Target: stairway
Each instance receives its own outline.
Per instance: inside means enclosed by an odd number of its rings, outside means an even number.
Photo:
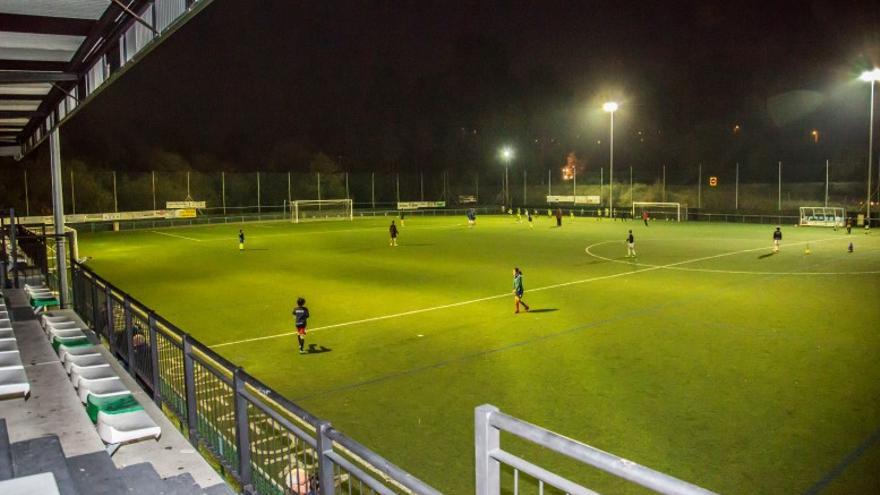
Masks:
[[[162,479],[149,462],[117,468],[107,453],[103,451],[71,457],[66,457],[56,436],[52,435],[10,444],[5,420],[0,419],[0,492],[4,491],[2,481],[39,473],[50,472],[54,475],[60,495],[108,495],[131,494],[180,495],[232,495],[232,491],[225,485],[221,484],[205,489],[199,486],[188,473]]]

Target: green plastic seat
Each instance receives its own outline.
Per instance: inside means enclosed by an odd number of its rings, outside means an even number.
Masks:
[[[97,423],[98,413],[102,412],[106,414],[121,414],[143,410],[143,408],[132,395],[125,395],[106,397],[95,397],[91,395],[88,396],[86,405],[87,413],[93,423]]]

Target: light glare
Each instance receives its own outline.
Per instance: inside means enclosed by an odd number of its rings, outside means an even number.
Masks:
[[[603,104],[603,110],[610,113],[614,112],[618,110],[618,104],[619,103],[611,101],[613,102],[607,102]]]
[[[863,72],[860,77],[860,80],[867,82],[871,82],[880,81],[880,68],[875,68],[874,70],[868,71]]]

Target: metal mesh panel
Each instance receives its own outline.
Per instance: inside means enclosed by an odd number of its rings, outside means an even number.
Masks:
[[[248,403],[248,416],[253,484],[258,494],[284,495],[291,494],[304,494],[316,489],[318,464],[316,451],[310,444],[287,429],[274,418],[252,403]]]
[[[107,304],[106,290],[105,286],[96,280],[92,280],[96,287],[95,294],[94,304],[96,307],[97,321],[94,323],[93,328],[96,333],[109,341],[111,335],[107,316]]]
[[[112,346],[118,358],[128,365],[128,342],[126,338],[125,315],[124,303],[121,297],[115,293],[111,293],[110,304],[111,307],[109,337],[112,341]]]
[[[163,403],[174,413],[181,422],[187,422],[187,415],[186,392],[184,374],[184,359],[182,346],[171,336],[171,332],[159,322],[156,322],[157,330],[156,334],[159,372],[159,388]]]
[[[134,362],[129,364],[131,368],[147,389],[153,391],[152,372],[151,345],[149,331],[149,319],[146,312],[137,307],[131,306],[132,333],[131,342],[128,343],[132,348],[134,356]]]
[[[209,448],[228,468],[237,471],[239,463],[235,430],[235,414],[234,393],[232,387],[227,383],[210,367],[195,360],[193,369],[194,373],[197,417],[197,428],[201,442]]]

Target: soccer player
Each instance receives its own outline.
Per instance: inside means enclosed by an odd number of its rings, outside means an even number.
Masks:
[[[773,234],[773,252],[778,254],[779,250],[779,246],[781,242],[782,238],[782,233],[780,227],[777,227]]]
[[[473,228],[475,226],[476,218],[476,213],[474,208],[469,208],[467,211],[467,216],[469,228]]]
[[[524,306],[524,311],[529,312],[529,307],[522,299],[524,292],[522,277],[522,273],[518,267],[515,267],[513,271],[514,278],[513,279],[513,291],[515,298],[515,313],[520,313],[520,305]]]
[[[404,211],[400,211],[399,213],[400,223],[401,226],[405,226],[405,213]]]
[[[852,219],[847,218],[846,222],[846,226],[847,234],[851,234],[852,225],[851,220]]]
[[[648,214],[646,210],[643,210],[642,214],[642,218],[645,226],[648,227],[648,218],[649,220]]]
[[[521,223],[522,219],[522,208],[518,208],[517,211],[516,215],[517,217],[517,223]]]
[[[627,249],[627,257],[636,257],[636,254],[634,244],[634,237],[631,229],[626,239]]]
[[[390,238],[390,243],[389,245],[394,247],[398,246],[397,242],[398,230],[393,220],[392,220],[391,224],[389,228]]]
[[[557,227],[561,227],[562,225],[562,213],[561,208],[557,208],[555,215],[556,219]]]
[[[242,229],[240,229],[238,234],[239,244],[239,250],[242,251],[244,250],[245,236]]]
[[[310,315],[308,308],[304,306],[306,302],[304,298],[300,297],[297,300],[297,304],[292,313],[295,319],[295,324],[297,331],[297,336],[299,347],[299,353],[304,355],[307,351],[305,349],[305,341],[307,321]]]
[[[533,220],[531,211],[527,208],[526,211],[528,224],[530,229],[533,229]]]

